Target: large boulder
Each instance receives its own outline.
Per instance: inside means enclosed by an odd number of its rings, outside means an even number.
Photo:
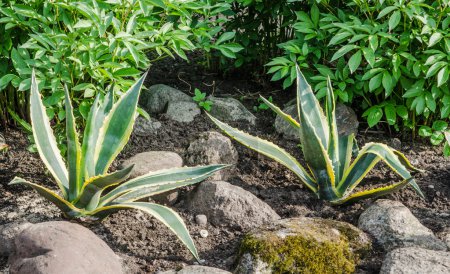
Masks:
[[[246,108],[241,102],[233,98],[221,98],[210,96],[208,98],[212,103],[210,114],[216,118],[222,121],[227,122],[235,122],[239,121],[246,122],[251,125],[256,125],[256,117],[249,111]]]
[[[194,265],[189,265],[191,266],[186,266],[179,270],[172,270],[161,272],[156,273],[158,274],[231,274],[231,272],[226,271],[216,268],[204,266]]]
[[[108,245],[88,229],[80,225],[74,223],[58,221],[35,224],[22,231],[14,240],[15,250],[13,254],[9,259],[10,265],[10,274],[27,274],[77,274],[81,273],[92,274],[102,273],[115,274],[123,273],[121,264],[117,256],[108,246]]]
[[[359,229],[348,223],[317,218],[299,217],[301,218],[284,219],[263,226],[247,234],[242,241],[239,254],[239,263],[234,273],[241,274],[298,273],[353,273],[360,257],[365,255],[370,248],[371,244],[369,237]]]
[[[268,205],[251,193],[239,187],[224,181],[216,181],[212,182],[203,182],[198,186],[187,202],[188,209],[196,214],[204,214],[211,223],[216,226],[222,226],[227,225],[236,226],[245,229],[253,228],[261,225],[270,222],[280,219],[279,215]]]
[[[450,273],[450,253],[448,252],[430,250],[417,247],[408,247],[396,249],[388,253],[383,262],[380,272],[380,274],[419,274],[423,273],[436,274],[446,274]]]
[[[157,134],[158,129],[161,127],[161,123],[158,121],[152,118],[148,120],[142,117],[138,117],[134,125],[133,132],[136,135],[142,137],[146,137],[148,136]]]
[[[336,105],[336,112],[335,112],[339,135],[343,136],[348,135],[354,133],[356,136],[359,124],[356,114],[350,107],[338,102]],[[298,131],[281,117],[282,116],[277,116],[275,120],[275,130],[285,138],[289,140],[299,140],[300,136]],[[290,101],[287,105],[282,111],[294,118],[298,122],[298,115],[296,103],[295,101]]]
[[[201,114],[201,111],[197,104],[198,103],[193,102],[180,101],[176,102],[170,102],[166,113],[167,117],[172,120],[184,123],[188,123],[193,121],[196,116]]]
[[[208,131],[200,134],[198,138],[191,142],[187,150],[185,157],[187,164],[192,166],[216,164],[228,164],[235,165],[238,161],[238,154],[231,141],[229,138],[215,131]],[[231,168],[227,168],[216,173],[209,178],[212,180],[227,180],[232,173]]]
[[[172,102],[187,101],[192,102],[192,98],[188,95],[179,90],[176,89],[163,84],[152,85],[148,90],[142,90],[140,97],[139,103],[141,107],[150,113],[164,113],[167,108],[168,104]]]
[[[412,214],[410,210],[401,203],[397,201],[382,199],[378,200],[360,215],[358,227],[372,235],[383,248],[388,251],[397,248],[402,247],[419,246],[427,249],[440,250],[447,250],[446,245],[436,237],[431,230],[422,225],[416,217]]]
[[[165,151],[150,151],[139,153],[121,163],[120,168],[124,168],[129,166],[134,165],[133,171],[131,172],[130,179],[146,174],[150,172],[165,169],[174,168],[178,168],[183,166],[183,161],[181,157],[177,153]]]
[[[14,249],[14,241],[15,237],[19,234],[25,229],[32,225],[31,224],[31,223],[24,221],[15,221],[17,222],[13,222],[2,225],[0,225],[0,256],[8,256]]]

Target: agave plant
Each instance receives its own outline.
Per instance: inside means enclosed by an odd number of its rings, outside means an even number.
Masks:
[[[133,169],[133,165],[111,173],[107,173],[112,162],[123,148],[130,137],[136,115],[137,103],[141,88],[145,78],[145,74],[115,103],[112,89],[103,99],[98,95],[90,111],[84,133],[82,144],[80,144],[67,86],[65,90],[66,128],[68,148],[66,164],[63,160],[57,146],[37,85],[35,75],[33,70],[31,85],[30,110],[33,135],[39,154],[47,168],[53,176],[59,188],[61,195],[47,188],[17,177],[9,184],[23,184],[31,187],[44,197],[55,205],[69,218],[87,218],[102,219],[115,212],[126,209],[139,209],[151,215],[166,225],[169,229],[173,231],[194,256],[198,259],[198,255],[193,241],[181,217],[171,209],[154,203],[140,202],[141,199],[177,188],[200,182],[217,171],[225,167],[225,165],[216,165],[168,169],[149,173],[125,182]]]
[[[354,134],[346,136],[339,136],[336,122],[334,94],[329,78],[325,106],[325,114],[308,83],[297,67],[297,105],[299,122],[264,98],[261,98],[266,104],[299,132],[303,153],[308,169],[304,168],[297,160],[283,149],[272,143],[233,128],[211,116],[212,121],[228,135],[244,145],[282,164],[295,173],[303,183],[321,199],[327,200],[334,204],[340,204],[383,195],[391,193],[409,184],[414,188],[419,195],[423,197],[421,190],[412,177],[409,170],[420,171],[411,165],[404,155],[400,152],[380,143],[368,143],[359,152],[355,142]],[[387,186],[351,193],[367,174],[380,160],[384,161],[390,168],[402,177],[403,181]],[[352,154],[356,148],[357,156],[352,163]]]

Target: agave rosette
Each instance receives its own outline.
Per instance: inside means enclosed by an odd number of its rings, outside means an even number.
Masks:
[[[356,201],[367,198],[372,198],[391,193],[407,185],[411,185],[420,196],[425,197],[409,171],[420,171],[413,167],[404,155],[400,152],[380,143],[367,143],[362,149],[358,151],[353,134],[346,136],[339,136],[336,121],[334,96],[330,80],[328,79],[327,94],[325,104],[325,114],[310,86],[297,66],[297,99],[298,121],[264,98],[261,100],[299,132],[300,140],[304,157],[308,168],[304,168],[296,159],[283,149],[270,142],[248,134],[232,127],[210,116],[213,122],[228,135],[242,144],[282,164],[296,174],[303,183],[321,199],[327,200],[335,204],[339,204]],[[354,193],[353,191],[372,168],[380,161],[386,162],[387,166],[403,178],[401,182],[395,183],[387,186],[370,189]],[[356,157],[352,162],[352,153],[358,152]]]
[[[100,219],[120,210],[129,209],[136,209],[141,210],[151,215],[163,223],[176,234],[183,244],[187,246],[191,253],[198,259],[198,254],[193,241],[182,219],[176,212],[169,208],[158,204],[146,202],[140,202],[141,199],[168,191],[200,182],[218,170],[223,169],[227,165],[215,165],[167,169],[149,173],[126,182],[134,166],[130,166],[108,174],[108,169],[113,161],[126,144],[131,134],[136,115],[138,99],[146,73],[115,103],[113,89],[103,98],[97,96],[88,116],[82,144],[80,144],[69,92],[65,87],[66,130],[67,138],[67,161],[64,161],[58,148],[38,88],[34,71],[33,71],[31,84],[30,105],[30,114],[34,139],[40,156],[57,183],[60,194],[50,189],[17,177],[9,184],[23,184],[31,187],[48,200],[57,206],[67,218],[91,217]]]

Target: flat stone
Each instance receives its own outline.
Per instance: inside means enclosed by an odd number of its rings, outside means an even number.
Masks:
[[[383,199],[377,201],[362,213],[359,219],[358,227],[372,235],[384,249],[389,251],[401,247],[419,246],[424,248],[436,250],[447,250],[446,245],[435,236],[431,230],[422,225],[416,217],[412,214],[410,210],[401,203],[397,201]]]
[[[200,215],[196,215],[195,218],[196,223],[201,226],[206,226],[207,224],[207,216],[202,214],[198,214]]]
[[[188,123],[193,121],[196,116],[201,114],[201,111],[197,104],[198,103],[192,102],[179,101],[177,102],[170,102],[166,113],[167,117],[172,120],[184,123]]]
[[[249,111],[246,108],[241,102],[233,98],[221,98],[210,96],[208,98],[212,103],[210,114],[216,118],[222,121],[227,122],[235,122],[239,121],[246,122],[251,125],[256,125],[256,117]]]
[[[216,268],[204,266],[194,265],[189,265],[191,266],[186,266],[184,267],[180,270],[171,270],[163,272],[158,272],[158,274],[231,274],[231,272],[226,271]]]
[[[394,251],[389,252],[383,262],[380,272],[380,274],[432,274],[450,274],[450,253],[448,252],[430,250],[417,247],[407,247],[393,250]]]
[[[74,223],[58,221],[34,224],[21,232],[15,239],[15,253],[9,257],[10,274],[74,274],[85,273],[90,274],[101,273],[116,274],[123,273],[121,264],[118,258],[108,245],[88,229],[80,225]]]
[[[163,84],[157,84],[152,86],[147,90],[142,90],[139,101],[140,106],[148,112],[151,113],[164,113],[166,110],[169,103],[172,102],[187,101],[192,102],[192,98],[188,95],[179,90]]]
[[[191,142],[186,152],[185,157],[187,164],[192,166],[216,164],[228,164],[235,165],[238,161],[238,153],[229,138],[215,131],[209,131],[201,134],[198,138]],[[225,180],[229,179],[233,172],[233,168],[227,168],[216,172],[212,177],[211,175],[210,180]]]
[[[210,223],[216,226],[232,225],[245,229],[256,227],[265,223],[274,221],[280,219],[279,215],[268,205],[251,193],[239,187],[223,181],[216,181],[212,182],[204,182],[200,184],[189,198],[187,202],[188,209],[197,214],[205,214]]]
[[[122,162],[119,168],[121,169],[129,166],[134,164],[134,168],[130,175],[130,179],[147,174],[147,173],[160,170],[174,168],[178,168],[183,166],[183,160],[177,153],[165,151],[150,151],[146,152],[139,153],[128,159]]]
[[[31,224],[31,223],[24,221],[15,221],[17,222],[13,222],[2,225],[0,225],[0,256],[7,256],[14,251],[14,241],[15,237],[19,234],[25,229],[32,225]]]
[[[353,273],[359,258],[367,254],[371,246],[370,238],[362,231],[348,223],[318,218],[299,217],[301,218],[282,219],[253,230],[245,236],[241,243],[239,262],[234,274],[304,273]]]
[[[142,117],[138,117],[134,125],[133,133],[138,136],[142,137],[146,137],[152,135],[156,135],[158,131],[158,130],[161,126],[160,122],[152,118],[148,120]]]

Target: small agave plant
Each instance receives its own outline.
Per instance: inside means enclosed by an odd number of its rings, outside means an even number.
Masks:
[[[136,209],[141,210],[151,215],[166,225],[169,229],[173,231],[194,256],[198,260],[198,255],[193,241],[181,217],[171,209],[154,203],[140,202],[141,199],[177,188],[197,183],[203,180],[217,171],[225,167],[225,165],[216,165],[170,169],[152,172],[125,182],[129,176],[133,166],[111,173],[107,172],[111,164],[126,144],[131,134],[136,114],[138,98],[146,73],[115,103],[112,89],[103,99],[97,96],[88,116],[82,144],[80,144],[68,90],[65,86],[65,100],[67,145],[68,149],[66,163],[62,158],[54,137],[37,85],[34,70],[32,76],[30,102],[30,114],[34,139],[40,156],[48,169],[53,176],[61,192],[61,195],[47,188],[17,177],[9,184],[23,184],[31,187],[61,210],[67,218],[87,218],[102,219],[115,212],[126,209]]]
[[[308,168],[304,168],[296,159],[281,148],[272,143],[233,128],[211,116],[212,121],[228,135],[244,145],[280,163],[295,173],[303,183],[321,199],[327,200],[334,204],[341,204],[379,196],[391,193],[407,185],[411,185],[420,196],[424,196],[408,170],[420,171],[414,168],[402,153],[383,144],[377,143],[368,143],[359,152],[355,142],[355,138],[353,134],[346,136],[339,136],[336,121],[334,96],[330,80],[328,78],[328,86],[324,112],[313,92],[300,70],[297,67],[297,104],[299,123],[289,115],[283,112],[265,98],[261,98],[266,104],[299,132],[304,157]],[[387,186],[351,193],[367,174],[380,160],[384,161],[390,168],[402,177],[403,181]],[[352,163],[352,155],[355,151],[359,153]]]

